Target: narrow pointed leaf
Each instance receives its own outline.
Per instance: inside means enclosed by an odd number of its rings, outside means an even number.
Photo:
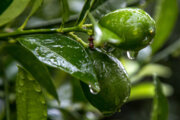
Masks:
[[[155,77],[154,78],[155,90],[155,94],[153,103],[153,107],[152,116],[151,120],[167,120],[168,118],[168,103],[167,99],[163,93],[162,90],[162,86],[160,81]]]
[[[8,8],[6,8],[6,9],[0,16],[0,26],[1,26],[11,21],[21,14],[24,10],[30,1],[31,0],[13,0],[11,4],[10,4]]]
[[[42,4],[43,0],[33,0],[33,6],[31,10],[31,11],[26,19],[20,28],[20,29],[24,29],[24,28],[26,25],[29,19],[38,9]]]
[[[22,45],[31,51],[32,51],[35,56],[42,62],[48,65],[62,70],[66,72],[88,84],[92,85],[97,91],[99,91],[97,79],[92,64],[92,62],[84,47],[78,42],[68,37],[61,34],[36,34],[38,35],[33,35],[23,36],[17,39]]]
[[[84,21],[85,23],[85,20],[93,5],[95,0],[86,0],[82,10],[78,19],[77,24],[79,25],[83,24]]]
[[[157,0],[157,4],[155,13],[156,29],[157,30],[156,35],[153,42],[151,46],[152,48],[152,52],[154,53],[161,48],[166,41],[169,36],[170,35],[173,28],[175,24],[178,14],[178,7],[177,0]]]
[[[17,113],[17,120],[47,120],[47,107],[45,99],[40,86],[36,80],[25,70],[23,68],[19,67],[18,73],[16,81],[16,95]]]
[[[3,49],[15,59],[26,69],[32,74],[34,78],[38,81],[40,85],[46,89],[48,93],[49,93],[55,98],[58,100],[58,96],[57,95],[56,90],[53,83],[49,73],[48,70],[45,65],[38,60],[32,53],[23,47],[16,45],[8,45],[3,48]]]
[[[70,13],[69,8],[68,1],[66,0],[60,0],[61,5],[62,17],[62,24],[63,24],[68,20],[69,16],[69,11]]]

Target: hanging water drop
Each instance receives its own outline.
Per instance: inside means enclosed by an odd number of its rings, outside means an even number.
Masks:
[[[41,92],[41,89],[40,85],[36,84],[35,83],[34,88],[36,92]]]
[[[132,60],[133,59],[135,59],[137,57],[138,53],[138,51],[127,51],[127,57]]]
[[[95,95],[99,93],[100,92],[96,90],[91,86],[93,85],[89,85],[90,92]]]
[[[24,81],[25,80],[21,79],[19,80],[19,84],[21,87],[24,86]]]

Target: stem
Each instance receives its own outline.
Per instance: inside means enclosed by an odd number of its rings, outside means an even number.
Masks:
[[[1,70],[2,76],[2,77],[4,85],[5,93],[5,99],[6,113],[6,117],[7,119],[5,120],[10,120],[10,115],[9,102],[9,98],[8,85],[8,81],[5,74],[3,66],[3,62],[2,64],[3,60],[1,58],[0,63]]]
[[[72,32],[70,32],[69,35],[73,37],[73,38],[79,42],[85,47],[87,48],[88,46],[89,45],[80,38]]]
[[[63,33],[75,31],[88,33],[89,31],[78,26],[76,26],[72,27],[59,29],[55,28],[57,29],[39,29],[25,30],[21,31],[19,30],[9,33],[1,33],[0,35],[0,39],[10,37],[15,37],[21,35],[35,34],[46,33]]]

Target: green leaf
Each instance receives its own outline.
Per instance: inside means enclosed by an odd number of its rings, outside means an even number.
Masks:
[[[154,76],[155,91],[155,97],[154,95],[153,105],[152,116],[151,120],[167,120],[168,118],[168,103],[167,99],[164,95],[162,91],[162,86],[160,81],[155,77]]]
[[[133,76],[132,75],[130,79],[132,83],[136,82],[140,80],[144,77],[147,76],[151,76],[155,73],[158,74],[156,75],[164,78],[166,78],[170,77],[172,72],[171,72],[170,68],[169,68],[166,66],[165,66],[158,64],[148,64],[141,68],[141,70]]]
[[[60,0],[61,9],[62,13],[62,23],[64,26],[64,23],[68,20],[69,16],[70,13],[68,12],[70,12],[69,9],[68,1],[66,0]]]
[[[40,86],[36,80],[32,77],[30,73],[27,72],[27,71],[20,67],[18,67],[18,73],[16,81],[16,95],[17,113],[17,120],[47,120],[47,107],[45,99]]]
[[[82,10],[78,19],[77,22],[78,25],[82,25],[84,23],[87,16],[93,5],[95,0],[86,0]]]
[[[31,10],[31,11],[26,19],[20,28],[20,29],[24,29],[24,28],[26,25],[29,19],[38,9],[42,4],[43,0],[32,0],[33,2],[33,6]]]
[[[0,15],[5,11],[12,2],[14,0],[1,0],[0,3]]]
[[[175,24],[178,14],[178,7],[177,0],[158,0],[157,2],[155,14],[156,27],[157,33],[156,31],[156,35],[153,42],[151,46],[152,48],[152,52],[153,54],[163,46],[163,44],[164,44],[171,33],[172,30]]]
[[[117,35],[109,30],[103,27],[95,21],[94,17],[90,14],[89,13],[89,17],[94,26],[95,38],[94,43],[96,46],[100,46],[107,41],[110,43],[117,44],[118,44],[123,40],[119,38],[118,35]]]
[[[130,93],[129,101],[139,100],[144,99],[153,98],[155,94],[155,90],[154,92],[155,87],[153,83],[149,82],[143,82],[136,85],[133,85],[131,88],[131,95]],[[171,86],[167,84],[162,84],[163,92],[166,96],[171,96],[173,94],[173,90],[172,86]]]
[[[58,100],[58,97],[56,92],[56,88],[55,88],[49,73],[48,70],[45,65],[40,62],[32,53],[23,47],[22,47],[18,45],[7,45],[3,47],[4,50],[20,63],[24,68],[28,70],[39,83],[40,85],[46,89],[48,93],[49,93],[55,98]]]
[[[1,26],[11,21],[21,14],[24,10],[30,1],[31,0],[13,0],[9,7],[0,15],[0,26]]]
[[[91,85],[99,92],[99,88],[97,78],[92,65],[92,62],[84,47],[78,42],[68,37],[61,34],[36,34],[38,35],[33,35],[23,36],[17,39],[20,43],[31,51],[32,51],[35,56],[42,62],[48,65],[62,70],[81,80],[86,83]]]

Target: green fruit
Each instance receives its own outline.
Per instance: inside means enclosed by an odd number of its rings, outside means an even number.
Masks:
[[[114,33],[120,38],[116,45],[117,46],[122,49],[127,50],[139,50],[145,47],[150,44],[155,34],[155,21],[144,11],[140,9],[134,8],[123,8],[110,13],[109,13],[100,19],[99,24],[103,27],[109,30]]]
[[[127,76],[126,72],[121,63],[118,59],[110,55],[103,52],[99,49],[95,49],[95,50],[89,52],[94,62],[93,64],[95,71],[97,75],[98,80],[100,87],[100,92],[96,94],[97,93],[93,93],[93,89],[92,91],[87,84],[81,82],[81,85],[84,93],[86,97],[91,104],[97,108],[105,115],[110,115],[116,112],[116,111],[120,110],[121,106],[126,102],[129,96],[130,92],[130,86],[131,86]]]

